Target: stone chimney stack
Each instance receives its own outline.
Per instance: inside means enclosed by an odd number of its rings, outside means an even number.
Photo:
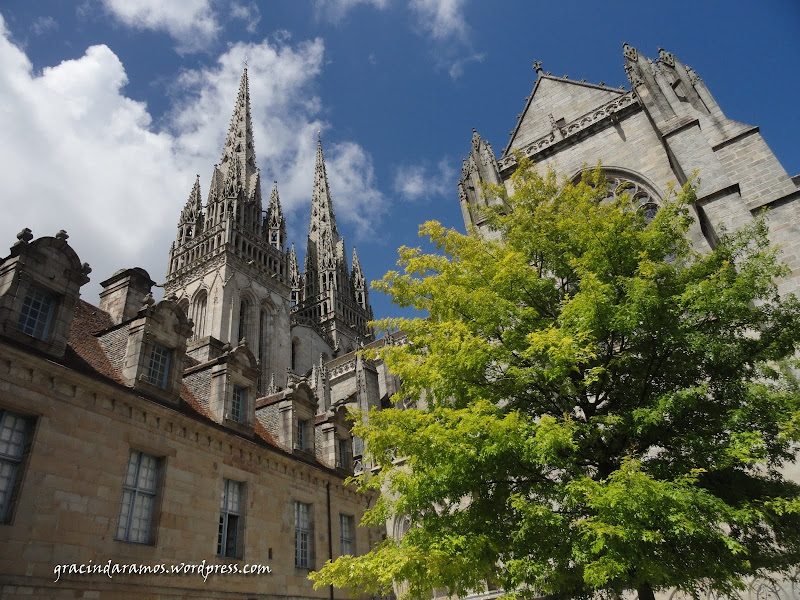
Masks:
[[[143,304],[145,298],[151,291],[151,287],[156,284],[145,270],[139,267],[128,269],[122,269],[113,274],[110,278],[100,283],[104,290],[100,294],[100,309],[109,313],[114,323],[119,324],[136,316]]]

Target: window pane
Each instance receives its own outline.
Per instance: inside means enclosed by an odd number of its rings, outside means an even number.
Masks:
[[[34,337],[41,339],[45,339],[48,332],[49,325],[55,304],[55,297],[35,287],[30,287],[24,302],[20,315],[18,323],[18,328],[23,332]]]
[[[116,537],[121,540],[139,543],[148,543],[150,539],[150,531],[156,490],[158,471],[158,459],[153,456],[131,449],[126,469],[120,505],[120,511]]]
[[[166,388],[170,362],[171,350],[156,342],[154,342],[152,351],[148,374],[148,381],[152,384],[162,388]]]
[[[236,557],[237,553],[238,534],[240,517],[239,512],[242,483],[224,478],[221,499],[221,504],[217,546],[217,554],[226,557]]]

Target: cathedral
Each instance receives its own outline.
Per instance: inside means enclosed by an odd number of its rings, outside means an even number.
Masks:
[[[275,182],[265,212],[252,132],[248,78],[245,68],[220,162],[214,167],[205,203],[197,180],[177,221],[177,234],[169,253],[163,300],[155,301],[151,276],[142,268],[121,269],[102,281],[99,306],[80,300],[79,292],[92,270],[71,248],[66,231],[37,238],[25,227],[0,266],[0,549],[0,597],[75,598],[87,591],[94,598],[344,598],[346,590],[313,590],[308,573],[340,555],[364,553],[384,535],[380,529],[356,527],[375,496],[356,491],[344,481],[362,470],[363,443],[351,435],[347,410],[386,406],[398,383],[380,362],[366,359],[357,350],[396,341],[392,337],[374,340],[367,282],[354,249],[350,261],[337,227],[321,141],[317,148],[305,260],[301,271],[294,245],[287,246],[285,220]]]
[[[214,166],[206,192],[196,180],[177,219],[177,232],[168,255],[163,300],[154,300],[152,276],[139,267],[121,269],[104,279],[97,306],[79,297],[92,269],[76,255],[65,231],[38,237],[24,227],[0,264],[0,597],[53,598],[349,598],[346,590],[313,589],[306,575],[329,559],[364,553],[387,535],[401,535],[409,523],[401,519],[382,528],[355,527],[376,496],[354,490],[345,479],[364,470],[362,441],[352,435],[346,410],[388,407],[400,384],[380,361],[367,359],[357,350],[404,342],[400,334],[375,340],[367,281],[354,248],[350,256],[337,227],[322,145],[318,141],[314,174],[309,173],[311,211],[302,270],[294,245],[288,242],[277,182],[271,183],[265,210],[253,138],[247,72],[245,68],[219,163]],[[482,195],[483,183],[508,184],[520,153],[573,179],[601,162],[615,193],[630,192],[645,210],[657,210],[672,182],[681,184],[699,170],[693,241],[698,248],[713,248],[720,230],[736,228],[767,207],[771,238],[792,272],[779,283],[782,294],[796,291],[800,281],[799,178],[787,174],[754,127],[727,118],[698,74],[663,49],[653,61],[626,44],[623,51],[630,90],[554,77],[536,63],[538,78],[500,157],[476,131],[456,188],[465,223],[490,236],[478,208],[496,200]],[[756,580],[740,598],[799,599],[797,584]],[[500,591],[477,594],[487,599]]]

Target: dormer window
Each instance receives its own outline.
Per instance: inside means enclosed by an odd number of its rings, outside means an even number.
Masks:
[[[247,397],[247,388],[238,385],[234,385],[232,399],[230,415],[232,420],[239,423],[243,423],[244,407],[246,407]]]
[[[49,332],[50,325],[56,304],[56,297],[34,286],[30,286],[20,313],[18,324],[18,328],[24,333],[41,340],[45,340]]]
[[[172,351],[158,342],[154,342],[151,354],[149,367],[147,375],[147,380],[152,384],[162,389],[166,389],[168,384],[168,377]]]

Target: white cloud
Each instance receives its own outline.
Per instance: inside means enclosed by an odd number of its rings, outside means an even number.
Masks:
[[[93,265],[92,281],[82,293],[90,302],[97,302],[98,283],[122,267],[143,266],[157,282],[163,280],[169,246],[175,235],[178,216],[198,172],[205,197],[213,165],[218,161],[236,96],[244,55],[250,56],[249,77],[257,158],[262,171],[264,194],[267,200],[273,177],[279,180],[281,198],[295,240],[304,239],[306,223],[298,223],[297,213],[308,209],[313,181],[316,132],[330,127],[319,118],[323,103],[312,93],[323,62],[324,47],[321,40],[288,45],[266,43],[233,46],[208,69],[185,72],[176,82],[178,99],[160,131],[154,127],[146,104],[127,98],[124,89],[128,79],[120,59],[105,45],[89,47],[81,58],[63,62],[36,75],[23,51],[12,43],[0,15],[0,125],[5,140],[0,146],[0,164],[4,164],[4,192],[0,199],[0,244],[12,244],[18,231],[29,226],[37,238],[65,229],[81,260]],[[376,189],[369,155],[354,141],[325,146],[333,197],[340,223],[361,225],[368,219],[381,214],[385,200]]]
[[[179,43],[179,52],[192,52],[202,49],[215,38],[220,28],[217,18],[210,5],[210,0],[183,0],[179,2],[162,0],[101,0],[106,8],[116,19],[129,26],[141,29],[165,30]]]
[[[462,41],[466,39],[468,31],[467,25],[462,12],[465,0],[410,0],[410,9],[415,13],[419,24],[433,39],[440,41],[446,41],[454,38]]]
[[[336,23],[340,22],[346,15],[350,11],[360,5],[370,5],[379,10],[383,10],[387,8],[389,3],[388,0],[315,0],[315,13],[319,16],[331,22]]]
[[[261,18],[260,12],[256,3],[243,4],[233,1],[228,12],[231,18],[243,20],[247,23],[246,28],[248,32],[252,34],[256,33],[258,24]]]
[[[59,27],[58,23],[52,16],[39,16],[33,23],[31,27],[35,35],[41,35],[51,31],[56,31]]]
[[[446,197],[452,193],[455,185],[456,177],[456,172],[447,159],[443,158],[439,162],[435,170],[429,169],[427,165],[407,165],[399,167],[395,172],[394,187],[395,191],[408,201],[414,201],[422,199],[429,199],[435,196]]]

